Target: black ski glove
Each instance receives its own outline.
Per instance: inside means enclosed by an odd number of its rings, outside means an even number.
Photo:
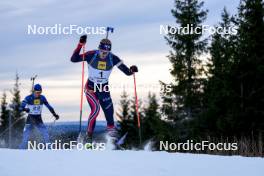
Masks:
[[[130,71],[133,73],[138,72],[138,70],[137,66],[134,65],[130,67]]]
[[[59,115],[55,113],[53,113],[53,115],[57,121],[59,119]]]
[[[79,43],[84,44],[85,44],[87,39],[87,35],[82,35],[80,38]]]
[[[30,111],[30,110],[31,109],[27,108],[22,109],[21,107],[20,112],[25,111],[27,113],[31,112]]]

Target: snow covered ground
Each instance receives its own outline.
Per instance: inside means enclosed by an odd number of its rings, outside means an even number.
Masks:
[[[67,150],[54,151],[48,150],[44,151],[30,150],[22,150],[0,149],[0,176],[83,176],[164,176],[219,176],[229,176],[233,175],[240,176],[263,176],[264,172],[263,168],[264,164],[264,158],[255,158],[235,156],[217,156],[205,155],[158,152],[142,151],[88,151],[84,150],[80,151],[76,150],[66,151]]]

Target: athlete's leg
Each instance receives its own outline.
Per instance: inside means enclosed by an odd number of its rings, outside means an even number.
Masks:
[[[87,90],[86,88],[85,93],[86,97],[91,109],[91,110],[88,120],[87,132],[88,136],[90,136],[91,137],[93,133],[95,127],[96,121],[96,119],[99,113],[100,109],[100,105],[98,100],[95,94],[92,90]]]
[[[19,146],[20,149],[26,149],[28,144],[28,142],[31,132],[33,128],[33,125],[30,119],[30,116],[28,116],[27,119],[23,132],[23,138],[21,144]]]
[[[44,143],[49,143],[50,141],[50,140],[47,128],[46,127],[43,123],[42,121],[42,123],[38,123],[36,126],[40,132],[43,137],[44,141]]]
[[[105,115],[105,116],[107,123],[107,130],[114,135],[115,135],[116,131],[114,123],[114,119],[113,114],[114,116],[114,110],[112,100],[109,92],[101,92],[100,95],[100,104],[102,108]]]

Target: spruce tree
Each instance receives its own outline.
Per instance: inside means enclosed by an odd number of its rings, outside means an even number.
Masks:
[[[222,13],[222,21],[214,27],[225,29],[227,30],[220,31],[223,33],[216,33],[212,36],[212,40],[211,45],[209,49],[211,57],[209,58],[208,71],[207,73],[208,79],[205,85],[203,99],[204,111],[201,116],[200,120],[197,124],[204,129],[200,129],[193,134],[197,134],[201,132],[207,132],[202,135],[209,136],[220,136],[229,133],[231,128],[232,130],[235,124],[231,117],[227,115],[227,110],[231,107],[233,103],[233,99],[232,97],[234,94],[231,87],[232,81],[232,70],[234,63],[234,57],[237,45],[236,37],[235,33],[228,32],[228,29],[234,28],[233,17],[230,16],[225,8]]]
[[[204,102],[205,112],[202,114],[198,123],[200,127],[196,132],[204,132],[204,135],[232,137],[245,137],[258,139],[259,132],[263,132],[264,126],[263,108],[264,86],[264,59],[264,11],[263,2],[260,0],[242,0],[238,10],[238,15],[234,21],[224,9],[222,16],[222,21],[219,25],[227,28],[235,24],[238,28],[237,35],[219,35],[217,34],[212,37],[212,43],[210,48],[211,60],[212,65],[209,68],[209,78],[205,87]]]
[[[131,127],[133,127],[133,120],[132,122],[130,115],[129,117],[130,105],[130,100],[127,98],[129,98],[125,90],[124,90],[121,95],[120,106],[120,110],[116,114],[119,120],[120,126],[121,127],[119,131],[120,135],[124,135],[126,132],[130,131]]]
[[[23,129],[25,124],[24,113],[19,110],[19,108],[21,104],[20,87],[19,88],[20,83],[19,82],[19,78],[18,74],[16,74],[14,87],[13,88],[10,93],[14,96],[13,97],[11,101],[11,108],[12,120],[13,128],[12,126],[13,133],[12,131],[13,137],[12,135],[13,141],[13,147],[16,147],[21,140],[22,135],[23,133]]]
[[[144,117],[143,122],[142,120],[142,125],[144,128],[142,129],[143,137],[144,140],[150,140],[150,139],[154,142],[156,142],[160,140],[162,140],[161,137],[164,131],[163,126],[162,128],[163,123],[161,119],[160,108],[155,94],[153,94],[149,93],[148,98],[147,104],[145,108],[143,109]]]
[[[117,115],[121,121],[124,120],[130,119],[129,118],[129,112],[130,102],[128,98],[129,98],[128,95],[125,90],[124,90],[121,95],[120,106],[120,111],[121,112],[117,113]]]
[[[172,83],[169,84],[172,86],[172,92],[163,92],[162,95],[163,103],[162,110],[167,119],[176,122],[180,122],[184,120],[193,118],[200,112],[201,108],[201,92],[203,84],[204,79],[201,78],[202,74],[199,68],[202,62],[200,58],[201,54],[205,51],[207,43],[205,39],[202,39],[202,33],[198,29],[197,33],[189,33],[177,32],[173,33],[170,29],[168,34],[165,38],[172,49],[168,57],[172,65],[172,68],[170,72],[174,79]],[[201,29],[202,24],[205,20],[207,15],[207,10],[202,9],[204,3],[197,0],[175,0],[175,8],[171,11],[176,20],[176,24],[180,27],[199,28]]]
[[[1,99],[1,111],[0,120],[1,124],[0,129],[0,139],[2,139],[6,140],[6,138],[5,138],[7,133],[5,131],[8,127],[8,126],[9,110],[7,108],[8,104],[6,98],[7,100],[7,96],[5,92],[4,91]]]
[[[129,148],[138,146],[137,145],[139,140],[138,135],[137,116],[135,102],[135,98],[131,99],[130,99],[125,91],[124,90],[121,96],[120,105],[121,106],[120,110],[117,114],[120,120],[121,118],[120,126],[121,124],[121,128],[120,132],[122,136],[124,134],[127,132],[128,134],[126,140],[126,145],[125,147]],[[143,117],[143,113],[141,112],[140,111],[140,115],[141,119]],[[141,106],[141,102],[139,102],[139,106]]]
[[[131,101],[128,96],[125,90],[124,90],[121,96],[120,105],[120,110],[117,114],[120,120],[120,122],[119,122],[121,127],[119,132],[121,136],[122,135],[125,135],[123,134],[128,133],[126,140],[125,148],[130,147],[136,142],[135,136],[136,134],[136,130],[134,120],[132,116],[131,115]]]
[[[130,102],[131,102],[129,114],[131,127],[130,133],[128,135],[131,139],[133,141],[133,145],[138,144],[139,144],[139,130],[141,130],[145,127],[143,126],[142,125],[142,121],[144,118],[142,110],[142,103],[140,99],[138,99],[138,107],[140,122],[140,127],[141,129],[138,128],[138,116],[136,108],[136,101],[135,97],[130,100]]]
[[[263,99],[264,95],[264,49],[264,6],[262,0],[242,0],[240,3],[238,15],[238,49],[235,61],[236,65],[233,69],[233,73],[234,77],[232,86],[236,96],[234,100],[234,104],[232,108],[229,112],[234,118],[236,121],[236,126],[235,131],[243,136],[246,135],[248,136],[253,134],[264,129],[264,109],[263,111],[264,103]]]

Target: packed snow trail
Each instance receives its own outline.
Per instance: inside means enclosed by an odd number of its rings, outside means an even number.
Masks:
[[[232,175],[243,176],[263,176],[264,158],[257,158],[234,156],[217,156],[197,154],[170,153],[164,152],[132,151],[88,151],[84,150],[80,151],[76,150],[66,151],[67,150],[54,151],[48,150],[44,151],[0,149],[1,162],[0,163],[0,176],[55,176],[110,176],[173,176],[177,175],[184,176],[228,176]]]

